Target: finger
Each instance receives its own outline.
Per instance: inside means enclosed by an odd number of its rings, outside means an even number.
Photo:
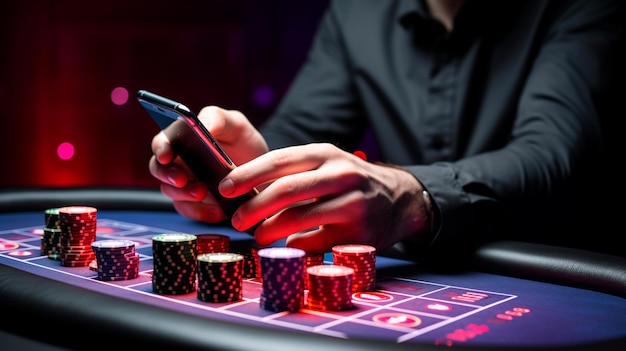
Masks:
[[[288,208],[294,206],[300,208],[299,205],[305,202],[316,201],[319,197],[332,195],[340,191],[336,181],[332,181],[332,179],[318,176],[316,171],[312,171],[306,173],[296,174],[281,178],[269,185],[250,200],[240,206],[235,215],[237,220],[232,222],[234,227],[239,230],[245,230],[254,225],[260,221]]]
[[[173,186],[166,183],[161,183],[161,193],[175,201],[192,201],[196,202],[205,201],[206,203],[217,204],[217,202],[209,192],[208,189],[204,183],[196,181],[188,182],[184,187]]]
[[[361,231],[359,225],[354,223],[363,217],[359,214],[358,200],[358,196],[355,192],[336,198],[329,198],[292,207],[286,209],[265,220],[262,225],[257,228],[255,232],[255,240],[261,245],[268,245],[278,240],[285,238],[294,233],[309,231],[313,228],[330,226],[345,223],[351,223],[351,229],[347,231],[340,233],[339,237],[344,241],[355,240],[360,238],[356,235]]]
[[[354,233],[354,229],[348,224],[343,224],[341,225],[326,225],[310,231],[292,234],[286,239],[286,246],[302,249],[307,252],[330,252],[334,246],[345,244],[354,243],[358,242],[350,238],[354,237],[357,233]]]
[[[325,160],[333,156],[327,156],[329,152],[334,152],[335,148],[314,147],[301,146],[296,146],[272,151],[264,154],[234,169],[220,184],[219,190],[225,196],[233,197],[247,193],[257,186],[274,180],[287,175],[308,171],[318,168]]]
[[[161,164],[167,164],[173,161],[175,155],[170,143],[164,132],[161,131],[153,137],[151,144],[151,148],[154,156],[155,156],[157,161]]]
[[[220,144],[224,150],[228,153],[234,163],[238,165],[244,163],[257,156],[267,152],[268,150],[267,144],[256,128],[251,124],[244,114],[236,110],[227,110],[214,106],[207,106],[202,109],[198,116],[207,129]]]
[[[149,170],[152,176],[159,180],[163,183],[172,185],[179,188],[183,187],[188,183],[189,179],[188,175],[183,167],[175,162],[171,162],[165,165],[157,161],[157,158],[154,154],[149,161]]]
[[[240,111],[234,110],[228,110],[215,106],[207,106],[202,109],[198,115],[198,117],[213,136],[223,144],[236,144],[246,135],[242,135],[242,132],[249,129],[249,120]]]
[[[225,217],[219,205],[215,204],[209,204],[202,202],[174,201],[173,204],[176,211],[183,216],[198,221],[212,223],[217,223],[224,220]]]
[[[232,224],[239,230],[245,230],[262,220],[298,203],[314,201],[320,198],[327,198],[342,193],[347,193],[352,190],[361,188],[359,184],[367,179],[358,167],[352,167],[349,163],[339,162],[319,169],[285,176],[276,180],[261,191],[254,198],[240,206],[236,214],[236,220]]]

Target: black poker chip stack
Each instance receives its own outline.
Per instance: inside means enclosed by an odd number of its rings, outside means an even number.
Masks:
[[[241,254],[220,252],[222,253],[209,253],[198,255],[198,283],[197,296],[199,300],[206,302],[232,302],[241,300],[243,296],[243,270],[244,258]]]
[[[48,256],[49,259],[56,260],[60,260],[59,249],[60,231],[61,233],[59,218],[59,208],[49,208],[45,210],[44,215],[45,225],[43,229],[43,233],[40,250],[42,256]]]
[[[152,239],[153,267],[152,283],[153,291],[159,294],[176,295],[185,294],[196,292],[197,247],[197,239],[195,235],[179,233],[169,233],[155,236]]]

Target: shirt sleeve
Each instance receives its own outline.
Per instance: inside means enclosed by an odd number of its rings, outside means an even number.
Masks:
[[[607,155],[604,119],[613,119],[618,111],[606,106],[616,106],[613,91],[624,87],[618,77],[623,77],[623,40],[624,6],[615,2],[588,2],[564,1],[541,25],[546,27],[544,37],[537,43],[518,101],[509,139],[502,148],[465,157],[453,162],[439,162],[429,165],[415,165],[407,167],[425,186],[433,197],[440,215],[440,226],[430,249],[459,252],[482,241],[498,239],[522,240],[593,249],[608,245],[615,237],[601,227],[609,215],[607,205],[602,203],[610,189],[606,183],[610,178]]]

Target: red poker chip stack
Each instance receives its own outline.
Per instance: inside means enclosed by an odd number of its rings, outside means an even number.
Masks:
[[[354,274],[352,284],[352,288],[353,292],[358,292],[371,290],[375,287],[376,279],[376,271],[375,267],[376,259],[376,250],[373,246],[353,244],[347,244],[332,247],[333,261],[335,265],[345,266],[354,269]]]
[[[69,206],[59,208],[59,226],[60,230],[59,241],[59,257],[62,266],[73,267],[87,267],[95,258],[95,254],[92,249],[91,245],[96,239],[97,208],[85,206]]]
[[[337,311],[350,309],[353,307],[352,300],[352,281],[354,273],[353,269],[348,267],[337,265],[315,265],[307,268],[306,272],[308,276],[310,287],[306,299],[306,304],[307,308],[320,311]]]
[[[310,289],[309,286],[309,276],[307,272],[307,268],[310,267],[320,265],[324,264],[323,263],[324,257],[324,253],[323,253],[306,252],[305,258],[304,281],[304,289],[306,290]]]
[[[218,253],[229,252],[230,237],[226,235],[220,234],[194,234],[197,238],[197,254],[199,255],[207,253]]]

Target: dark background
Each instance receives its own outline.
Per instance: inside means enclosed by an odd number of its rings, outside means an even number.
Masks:
[[[0,188],[41,187],[157,187],[157,182],[149,175],[150,140],[159,130],[135,99],[137,89],[147,89],[183,102],[198,112],[205,105],[213,104],[243,111],[258,127],[273,110],[304,60],[327,0],[190,0],[178,1],[116,0],[101,2],[74,0],[10,0],[0,2],[0,145],[2,158],[0,164]],[[69,141],[75,148],[75,156],[67,161],[57,157],[57,145]],[[126,88],[130,96],[124,105],[112,103],[111,93],[116,86]]]

